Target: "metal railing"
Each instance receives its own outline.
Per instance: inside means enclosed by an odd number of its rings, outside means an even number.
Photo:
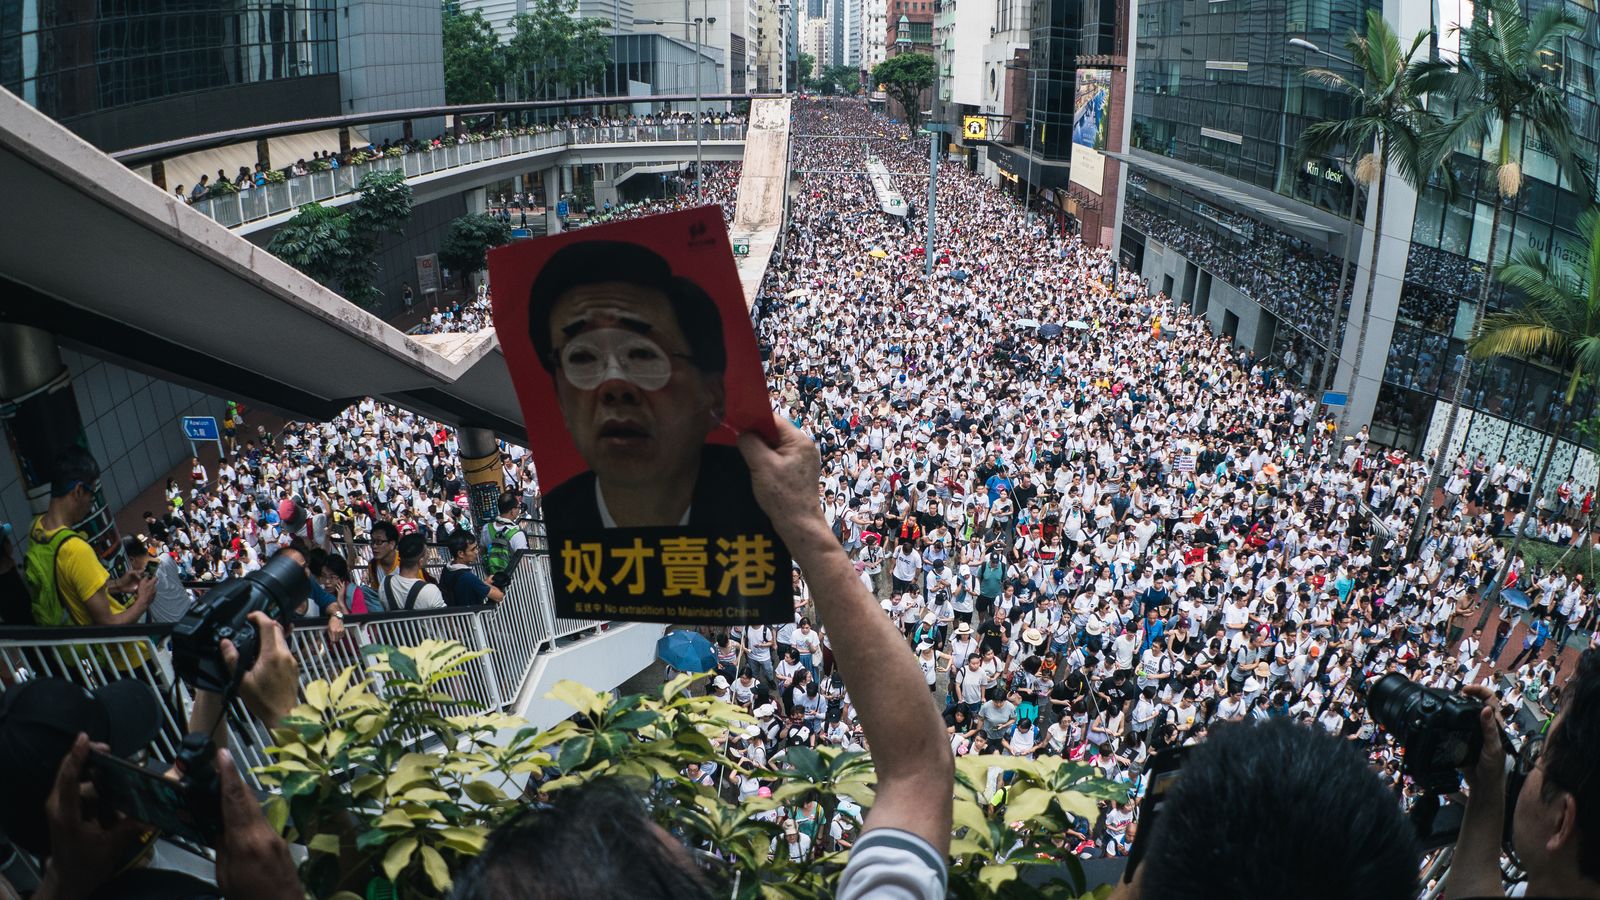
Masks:
[[[641,143],[687,143],[696,140],[696,125],[682,124],[571,127],[527,134],[491,138],[391,156],[381,156],[364,163],[315,172],[229,194],[210,197],[191,203],[192,208],[229,228],[294,211],[302,205],[355,194],[362,177],[369,172],[402,171],[407,179],[523,154],[575,146]],[[702,141],[735,142],[744,140],[744,123],[712,124],[700,124]]]
[[[414,645],[429,639],[458,641],[470,650],[491,649],[464,677],[453,680],[448,689],[454,698],[475,702],[492,711],[513,707],[540,654],[554,648],[558,642],[604,625],[596,621],[559,619],[555,615],[548,556],[527,550],[515,556],[504,601],[494,606],[348,616],[343,637],[332,638],[325,619],[296,622],[287,639],[298,663],[301,688],[315,680],[333,678],[351,666],[359,679],[371,674],[361,648],[373,644]],[[163,698],[161,729],[151,750],[155,759],[172,760],[188,726],[194,695],[173,673],[167,639],[171,625],[110,627],[50,628],[0,627],[0,684],[7,686],[33,677],[60,677],[94,689],[120,678],[135,678],[149,684]],[[250,769],[269,763],[264,749],[272,743],[267,729],[236,700],[226,716],[229,745],[247,778],[259,787]]]

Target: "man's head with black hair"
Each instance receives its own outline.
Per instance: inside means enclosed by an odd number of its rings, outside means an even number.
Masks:
[[[397,551],[400,567],[405,568],[411,568],[417,566],[426,554],[426,540],[420,532],[412,532],[401,537],[397,546]]]
[[[51,484],[51,505],[62,505],[63,518],[74,523],[80,521],[88,515],[93,503],[95,486],[100,477],[100,468],[90,451],[80,446],[72,446],[62,451],[56,458],[50,474]]]
[[[517,508],[520,502],[516,494],[508,491],[501,493],[497,501],[497,511],[500,516],[509,518]]]
[[[1258,723],[1229,723],[1215,729],[1207,740],[1189,750],[1158,817],[1143,837],[1149,842],[1138,872],[1138,897],[1168,900],[1211,898],[1263,898],[1405,900],[1416,897],[1420,848],[1396,798],[1353,748],[1322,731],[1277,718]]]
[[[712,298],[691,279],[673,275],[669,263],[658,254],[641,245],[622,241],[585,241],[569,245],[551,256],[532,285],[529,298],[529,337],[542,365],[553,374],[558,367],[559,337],[572,323],[553,324],[562,300],[576,290],[598,286],[623,286],[664,297],[687,344],[693,363],[704,372],[720,374],[727,368],[721,316]],[[648,326],[641,334],[653,329],[655,323],[646,320],[626,323],[632,329]]]
[[[562,900],[577,897],[641,900],[696,900],[711,897],[710,887],[687,850],[651,819],[637,797],[603,780],[554,793],[550,805],[525,812],[493,831],[483,852],[455,881],[450,900]]]
[[[588,241],[569,245],[553,255],[533,283],[529,297],[529,336],[543,366],[551,372],[562,416],[576,448],[597,478],[606,507],[619,526],[675,525],[688,506],[696,482],[705,438],[722,423],[726,358],[721,314],[711,296],[689,279],[673,275],[667,261],[646,247],[624,242]]]
[[[462,563],[470,562],[469,556],[473,548],[477,546],[477,539],[469,532],[463,529],[451,533],[445,542],[453,562]]]
[[[1548,730],[1540,756],[1522,788],[1515,809],[1513,836],[1516,853],[1530,875],[1530,895],[1535,884],[1559,877],[1565,885],[1581,879],[1591,891],[1600,886],[1600,650],[1590,649],[1580,655],[1576,671],[1563,690],[1561,710]]]

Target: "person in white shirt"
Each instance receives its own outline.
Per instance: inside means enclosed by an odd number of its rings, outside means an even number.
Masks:
[[[444,608],[446,604],[438,585],[426,581],[420,568],[426,552],[426,541],[420,533],[413,532],[402,537],[397,548],[399,563],[398,569],[385,580],[383,589],[386,608],[394,611]]]

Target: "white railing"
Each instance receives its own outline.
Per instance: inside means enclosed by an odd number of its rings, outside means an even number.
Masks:
[[[190,207],[230,228],[250,222],[289,213],[306,204],[354,194],[362,177],[369,172],[402,170],[407,179],[517,155],[576,146],[608,144],[693,142],[696,138],[693,124],[574,127],[456,144],[394,156],[382,156],[365,163],[299,176],[234,193],[210,197],[193,202]],[[738,142],[744,140],[745,124],[701,124],[701,140],[716,142]]]
[[[489,710],[503,710],[514,704],[537,659],[560,641],[603,624],[555,617],[548,558],[544,553],[522,552],[515,558],[505,599],[496,606],[350,616],[346,621],[346,633],[339,639],[330,638],[325,620],[297,622],[287,638],[299,664],[301,687],[317,679],[330,679],[352,666],[360,678],[371,674],[361,648],[375,644],[397,646],[418,644],[427,639],[456,640],[471,650],[491,649],[463,678],[454,679],[446,690],[458,700],[474,702]],[[171,626],[131,626],[95,628],[0,628],[0,684],[8,685],[34,677],[61,677],[93,689],[128,676],[147,682],[163,699],[161,730],[151,751],[158,759],[171,760],[188,728],[193,695],[174,675],[167,638]],[[251,768],[269,763],[263,749],[271,743],[267,730],[236,701],[227,715],[229,743],[243,771],[255,783]]]

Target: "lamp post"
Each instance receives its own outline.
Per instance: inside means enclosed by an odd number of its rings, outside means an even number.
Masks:
[[[695,185],[696,203],[703,203],[703,128],[700,120],[702,113],[702,86],[701,72],[703,60],[703,26],[714,25],[717,21],[715,17],[696,17],[690,20],[635,19],[634,25],[678,25],[693,26],[695,30],[695,109],[693,126],[695,130],[696,158]]]

